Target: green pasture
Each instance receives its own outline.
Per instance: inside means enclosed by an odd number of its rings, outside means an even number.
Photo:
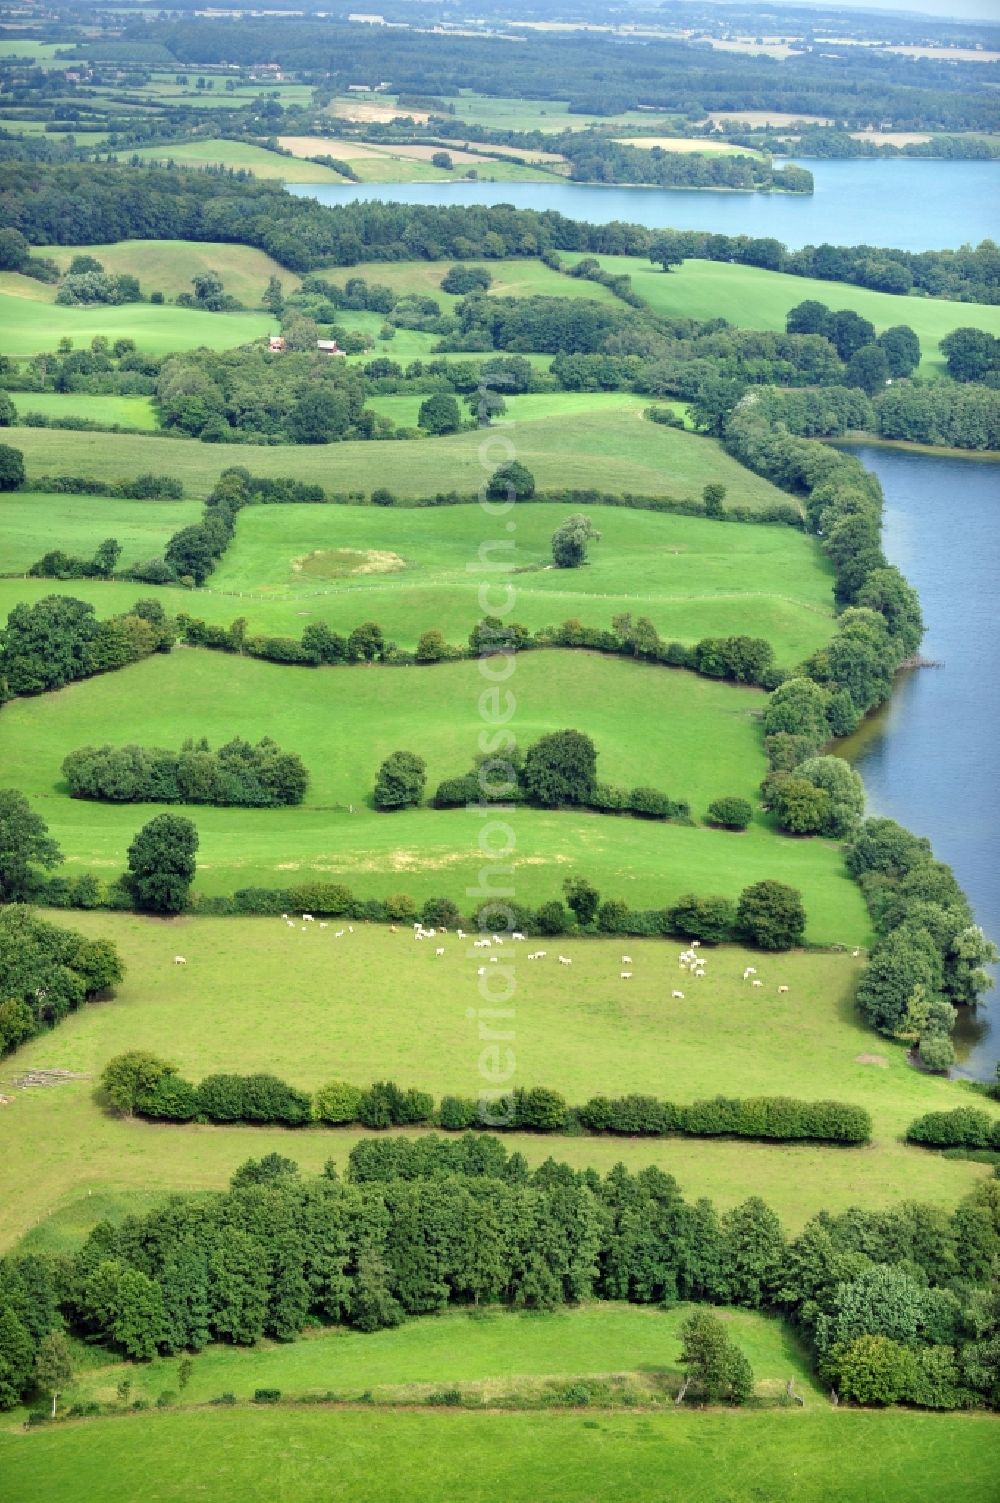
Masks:
[[[477,158],[475,163],[459,162],[451,169],[435,167],[431,162],[387,151],[375,153],[370,147],[363,158],[352,158],[346,145],[329,153],[348,162],[361,182],[372,183],[436,182],[444,183],[464,181],[471,170],[479,181],[498,182],[535,182],[551,180],[555,174],[541,168],[517,162],[502,161],[487,157]]]
[[[715,440],[646,421],[639,405],[608,408],[599,404],[567,417],[553,416],[511,426],[496,423],[490,431],[470,430],[440,438],[400,442],[351,441],[330,445],[260,447],[180,441],[161,437],[10,428],[5,440],[23,451],[29,477],[61,473],[115,480],[149,471],[172,474],[182,481],[188,494],[207,495],[223,469],[238,463],[257,475],[284,476],[320,483],[329,491],[366,491],[385,486],[404,499],[451,491],[478,494],[495,467],[514,456],[533,472],[538,488],[593,488],[611,493],[698,498],[707,482],[726,485],[729,503],[757,508],[789,503],[790,496],[738,464]],[[142,308],[141,312],[166,315],[156,328],[160,339],[173,336],[172,350],[212,341],[218,347],[240,343],[266,332],[270,322],[264,315],[191,313],[174,309]],[[33,307],[24,317],[24,341],[30,341],[29,328],[52,321],[52,333],[34,339],[43,348],[53,348],[61,332],[72,333],[75,327],[65,316],[78,310],[60,308],[42,311]],[[136,334],[140,347],[152,348],[155,340]],[[13,300],[0,297],[0,318]],[[89,334],[111,330],[92,327]],[[190,326],[186,342],[180,335]]]
[[[429,794],[443,777],[464,773],[476,757],[490,683],[475,660],[416,668],[296,669],[217,653],[182,649],[54,693],[10,703],[0,719],[0,759],[14,784],[36,799],[72,864],[109,876],[121,868],[131,835],[153,810],[62,797],[60,761],[74,747],[108,741],[174,746],[187,735],[206,736],[214,744],[238,734],[254,740],[271,733],[304,758],[313,782],[302,807],[268,810],[199,807],[194,813],[202,838],[198,890],[214,894],[247,885],[282,886],[323,874],[373,896],[404,890],[419,899],[442,892],[464,903],[483,865],[479,811],[418,809],[382,816],[366,805],[382,758],[403,746],[427,760]],[[549,652],[521,656],[507,685],[517,704],[506,724],[523,746],[552,730],[572,726],[591,733],[600,752],[599,777],[626,786],[649,783],[690,804],[696,817],[719,795],[751,796],[766,767],[757,742],[761,693],[595,654]],[[686,891],[737,893],[751,881],[775,876],[801,888],[809,917],[808,937],[819,943],[860,943],[869,932],[861,898],[832,843],[779,836],[760,823],[744,834],[609,816],[519,808],[508,816],[517,843],[513,861],[518,897],[532,904],[556,895],[568,868],[586,870],[605,891],[640,907],[661,907]]]
[[[695,1307],[681,1304],[669,1310],[598,1302],[552,1312],[461,1311],[408,1321],[400,1328],[364,1335],[340,1326],[313,1331],[292,1343],[263,1342],[251,1349],[216,1345],[194,1356],[192,1375],[183,1395],[183,1404],[203,1404],[226,1390],[245,1402],[259,1386],[278,1388],[286,1398],[335,1393],[349,1402],[370,1391],[376,1401],[405,1402],[422,1399],[438,1385],[461,1384],[466,1395],[487,1400],[509,1391],[528,1396],[543,1392],[547,1381],[596,1376],[626,1378],[634,1391],[662,1399],[667,1380],[680,1381],[681,1326]],[[721,1310],[728,1333],[751,1362],[759,1398],[773,1397],[790,1378],[811,1407],[825,1401],[789,1328],[778,1320],[745,1310]],[[80,1376],[64,1400],[115,1403],[118,1383],[126,1372],[133,1382],[132,1396],[155,1400],[165,1389],[177,1393],[177,1357],[144,1363],[107,1362],[108,1353],[82,1350]]]
[[[161,1503],[189,1503],[194,1477],[199,1495],[213,1503],[349,1503],[492,1503],[500,1496],[512,1503],[589,1503],[612,1497],[622,1503],[647,1503],[651,1497],[681,1496],[689,1503],[761,1503],[761,1499],[814,1503],[934,1503],[959,1495],[967,1503],[995,1503],[999,1429],[991,1417],[849,1411],[649,1414],[376,1412],[280,1409],[260,1412],[203,1410],[147,1414],[0,1436],[0,1466],[20,1502],[130,1503],[139,1495]]]
[[[110,274],[129,273],[139,278],[144,295],[160,290],[170,299],[191,291],[192,278],[201,272],[214,271],[221,276],[226,291],[251,308],[259,307],[270,276],[277,274],[287,295],[300,286],[300,278],[256,248],[237,244],[180,240],[129,240],[109,244],[47,248],[46,252],[65,272],[76,255],[87,254],[97,258]]]
[[[53,43],[21,38],[0,40],[0,58],[29,58],[33,60],[52,59],[59,50],[66,50],[68,44],[64,42]]]
[[[320,164],[285,156],[245,141],[234,141],[220,138],[192,141],[164,146],[139,148],[134,154],[143,162],[174,162],[180,167],[197,168],[211,166],[237,171],[247,171],[261,179],[277,179],[298,183],[339,183],[345,181],[342,175]]]
[[[223,350],[264,337],[278,326],[268,313],[214,313],[147,304],[65,306],[31,300],[7,293],[0,293],[0,326],[3,330],[4,353],[15,357],[54,351],[62,337],[70,337],[76,347],[87,346],[95,335],[102,335],[112,342],[123,337],[132,338],[141,350],[155,354],[173,353],[201,346]]]
[[[525,297],[534,296],[561,297],[581,297],[606,304],[617,303],[612,291],[602,285],[585,279],[571,277],[550,268],[538,259],[525,257],[475,262],[486,267],[492,277],[489,296]],[[452,261],[420,261],[363,262],[347,267],[330,267],[321,272],[325,279],[342,286],[349,278],[360,277],[368,282],[387,285],[400,294],[416,294],[436,297],[449,312],[459,300],[458,296],[442,291],[441,282]]]
[[[0,1248],[28,1234],[29,1245],[58,1252],[73,1247],[97,1220],[147,1208],[155,1194],[221,1188],[244,1159],[276,1150],[316,1173],[331,1156],[341,1168],[362,1131],[153,1124],[112,1118],[94,1100],[95,1082],[108,1059],[129,1048],[149,1049],[173,1061],[193,1079],[215,1070],[267,1070],[312,1090],[331,1077],[366,1082],[387,1077],[433,1090],[473,1093],[480,1088],[478,1010],[513,985],[515,1084],[548,1084],[576,1101],[601,1092],[644,1091],[684,1101],[725,1093],[831,1097],[864,1105],[873,1113],[874,1143],[863,1150],[705,1139],[639,1139],[505,1135],[506,1143],[537,1164],[549,1156],[604,1173],[621,1160],[635,1170],[651,1163],[674,1175],[687,1197],[707,1196],[723,1207],[760,1194],[793,1232],[820,1209],[885,1208],[914,1198],[950,1208],[991,1170],[905,1145],[901,1136],[914,1116],[970,1101],[967,1086],[911,1070],[903,1046],[873,1037],[855,1016],[852,998],[861,962],[845,954],[798,953],[770,958],[734,948],[707,951],[706,977],[694,981],[676,964],[679,944],[669,941],[565,938],[546,943],[547,959],[529,963],[523,957],[535,942],[505,947],[496,982],[476,976],[485,954],[448,935],[443,958],[408,930],[358,925],[337,940],[338,923],[289,928],[280,918],[152,920],[131,914],[77,912],[49,917],[115,943],[127,969],[114,1001],[92,1004],[21,1049],[0,1067],[0,1089],[14,1099],[0,1114]],[[9,1090],[7,1082],[35,1068],[64,1068],[83,1076],[51,1089]],[[741,980],[748,959],[765,983],[757,990]],[[592,863],[580,853],[564,870],[593,872]],[[632,956],[630,982],[619,978],[622,951]],[[559,950],[574,961],[570,968],[557,964]]]
[[[0,534],[2,538],[2,566],[5,572],[24,571],[54,547],[77,557],[90,558],[100,542],[114,536],[123,548],[118,567],[125,568],[161,553],[174,532],[198,521],[202,508],[194,501],[146,501],[64,494],[44,494],[22,491],[0,495]],[[56,588],[65,590],[68,585],[48,580],[39,582],[47,593]],[[140,588],[132,585],[133,600]]]
[[[621,611],[649,617],[667,640],[697,641],[704,636],[743,633],[768,639],[782,665],[793,666],[828,640],[833,622],[830,569],[814,540],[790,528],[727,524],[706,519],[599,506],[585,508],[602,538],[590,546],[590,563],[577,570],[558,570],[551,563],[550,536],[571,508],[540,502],[517,509],[515,534],[497,539],[497,522],[478,505],[412,509],[295,505],[250,507],[240,514],[235,538],[206,589],[180,598],[183,608],[218,620],[244,613],[257,628],[299,633],[308,620],[321,619],[347,632],[364,619],[377,619],[398,643],[413,648],[422,632],[436,626],[450,642],[463,643],[482,612],[478,597],[483,575],[476,563],[487,558],[492,578],[509,581],[516,594],[512,617],[534,629],[573,618],[604,627]],[[368,572],[381,560],[397,567],[386,573]]]
[[[937,348],[941,339],[957,327],[975,326],[1000,336],[1000,307],[907,295],[892,295],[849,285],[721,262],[690,260],[668,274],[641,257],[599,256],[600,263],[609,271],[630,274],[634,290],[659,314],[706,320],[722,316],[737,327],[783,330],[788,309],[809,298],[821,301],[834,311],[851,310],[870,320],[878,331],[904,323],[913,328],[922,345],[922,374],[939,375],[946,368]],[[565,259],[571,263],[583,258],[577,253],[567,253]]]
[[[22,421],[27,413],[40,414],[51,420],[64,418],[83,419],[111,427],[117,425],[127,428],[154,432],[159,430],[159,418],[153,398],[143,396],[124,396],[93,394],[82,392],[17,392],[9,394]]]
[[[482,125],[501,130],[559,132],[597,128],[618,133],[637,128],[645,130],[661,123],[661,118],[649,111],[631,110],[608,116],[591,116],[569,112],[566,101],[494,97],[463,90],[454,100],[456,117],[471,124]]]

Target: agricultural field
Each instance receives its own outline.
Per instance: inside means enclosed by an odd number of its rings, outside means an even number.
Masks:
[[[170,1059],[194,1080],[214,1070],[270,1070],[311,1091],[332,1077],[364,1083],[388,1076],[435,1092],[474,1090],[477,1079],[477,952],[448,937],[442,959],[406,932],[358,925],[338,941],[335,926],[288,929],[280,919],[189,918],[167,922],[123,914],[74,913],[71,922],[85,933],[114,940],[128,972],[113,1002],[92,1004],[23,1048],[0,1069],[0,1088],[14,1097],[0,1117],[0,1191],[6,1208],[0,1248],[30,1231],[29,1245],[65,1251],[99,1219],[149,1207],[151,1194],[221,1188],[244,1159],[277,1150],[314,1173],[331,1157],[341,1169],[362,1130],[160,1125],[115,1118],[96,1104],[93,1084],[107,1060],[127,1048],[147,1049]],[[900,1141],[915,1115],[968,1102],[964,1086],[910,1070],[903,1046],[872,1037],[854,1015],[851,997],[861,961],[848,954],[804,953],[766,959],[729,947],[709,952],[704,981],[685,980],[685,1002],[669,999],[678,979],[677,944],[630,939],[633,980],[619,982],[621,939],[555,940],[574,961],[571,969],[548,960],[527,965],[519,945],[514,961],[518,1079],[559,1089],[574,1102],[602,1092],[646,1091],[682,1102],[721,1094],[787,1094],[809,1099],[827,1095],[867,1106],[874,1119],[873,1143],[864,1149],[688,1138],[636,1139],[507,1134],[503,1140],[536,1164],[548,1156],[605,1173],[620,1160],[634,1170],[651,1163],[674,1175],[686,1196],[707,1195],[722,1207],[759,1194],[794,1232],[819,1209],[880,1208],[918,1199],[950,1208],[991,1171],[988,1165],[949,1160]],[[55,1087],[9,1092],[6,1082],[25,1070],[59,1067],[87,1076]],[[754,959],[766,984],[756,991],[741,980],[745,960]]]
[[[64,419],[85,420],[109,427],[118,426],[129,429],[152,432],[159,431],[159,416],[153,399],[145,396],[121,396],[93,394],[82,392],[16,392],[11,398],[22,422],[27,414],[41,415],[51,422]]]
[[[330,168],[315,163],[284,156],[248,142],[219,139],[207,139],[159,147],[140,148],[135,154],[143,162],[175,162],[178,166],[197,167],[214,166],[236,171],[246,171],[261,179],[276,179],[298,183],[338,183],[346,180]]]
[[[742,155],[764,160],[765,153],[754,149],[733,145],[723,140],[659,135],[640,135],[618,137],[622,145],[646,149],[658,148],[668,153],[722,155]]]
[[[830,1475],[837,1476],[836,1503],[870,1503],[872,1476],[884,1477],[878,1496],[886,1503],[930,1503],[958,1491],[968,1503],[994,1503],[997,1457],[995,1427],[984,1417],[851,1412],[635,1415],[395,1413],[281,1409],[254,1413],[239,1409],[146,1415],[93,1424],[69,1425],[41,1435],[0,1435],[0,1461],[23,1503],[48,1503],[54,1491],[69,1503],[127,1503],[139,1488],[154,1489],[161,1503],[187,1503],[193,1474],[211,1476],[214,1496],[246,1498],[251,1503],[298,1503],[305,1498],[353,1499],[357,1503],[437,1503],[443,1496],[461,1497],[464,1503],[488,1503],[499,1494],[514,1503],[558,1496],[562,1503],[591,1503],[595,1497],[613,1496],[622,1503],[646,1503],[653,1489],[678,1490],[693,1503],[717,1503],[720,1477],[726,1477],[725,1498],[744,1503],[770,1495],[803,1503],[830,1503]]]
[[[182,649],[54,693],[9,704],[0,720],[0,759],[25,793],[38,800],[53,834],[71,858],[71,869],[113,875],[122,867],[127,845],[149,810],[62,797],[60,766],[67,749],[106,742],[172,746],[191,733],[219,744],[237,733],[253,741],[279,730],[283,748],[300,753],[312,775],[310,791],[300,807],[252,811],[198,807],[200,891],[225,894],[246,885],[280,886],[313,878],[344,881],[369,897],[404,890],[420,901],[440,892],[462,902],[482,866],[479,811],[415,809],[384,816],[367,805],[380,760],[402,745],[427,761],[429,795],[441,779],[467,772],[478,748],[480,677],[475,661],[407,668],[300,670],[212,652]],[[754,716],[763,701],[760,692],[594,654],[539,652],[518,659],[512,730],[524,747],[551,730],[585,725],[599,749],[601,779],[626,786],[651,784],[690,804],[697,818],[716,796],[751,796],[765,769]],[[557,895],[564,877],[582,865],[602,888],[636,907],[662,907],[690,890],[736,896],[749,882],[775,876],[801,889],[808,917],[807,936],[817,943],[862,944],[869,934],[863,904],[834,844],[778,836],[760,822],[743,834],[582,813],[521,808],[509,814],[518,844],[513,860],[521,901],[537,903]]]
[[[130,274],[138,277],[144,296],[159,289],[170,300],[190,291],[192,278],[197,274],[214,271],[221,277],[226,291],[250,308],[258,308],[270,277],[277,274],[287,295],[299,289],[300,278],[254,247],[235,244],[181,240],[132,240],[100,245],[49,247],[46,252],[65,272],[76,255],[87,254],[99,260],[109,274]]]
[[[470,1399],[489,1402],[507,1393],[542,1396],[550,1381],[606,1374],[653,1400],[663,1397],[665,1384],[679,1382],[680,1326],[696,1307],[681,1304],[668,1309],[594,1303],[559,1312],[457,1312],[413,1321],[401,1328],[366,1335],[337,1328],[317,1331],[294,1345],[265,1342],[251,1350],[218,1345],[197,1356],[184,1396],[186,1403],[199,1404],[226,1390],[247,1401],[258,1386],[278,1387],[286,1397],[323,1396],[334,1388],[348,1403],[369,1391],[377,1402],[419,1402],[439,1384],[459,1384]],[[725,1310],[726,1325],[752,1364],[759,1399],[775,1396],[790,1378],[811,1407],[825,1399],[786,1326],[753,1311]],[[93,1366],[93,1354],[85,1353],[85,1366],[72,1397],[113,1402],[124,1364]],[[138,1367],[133,1390],[154,1401],[159,1392],[176,1384],[177,1359],[162,1359]]]
[[[153,354],[168,354],[203,346],[221,350],[259,339],[276,330],[277,323],[268,313],[213,313],[144,303],[66,306],[0,292],[0,324],[3,328],[5,354],[21,357],[54,350],[62,338],[69,337],[77,348],[87,344],[98,334],[112,342],[123,337],[132,338],[140,349]]]
[[[351,140],[309,136],[303,137],[280,137],[278,141],[298,158],[328,156],[347,163],[360,182],[446,182],[471,176],[483,181],[540,181],[551,177],[551,172],[527,163],[506,161],[464,150],[459,146],[392,145]],[[446,151],[455,165],[451,168],[436,166],[432,160],[437,151]],[[544,154],[556,162],[563,160],[555,154]]]
[[[114,536],[123,547],[119,567],[123,568],[161,553],[172,533],[198,520],[201,508],[193,501],[143,501],[67,494],[44,494],[22,491],[0,495],[0,531],[3,537],[3,568],[6,573],[22,572],[55,546],[74,556],[89,558],[103,539]],[[47,589],[58,588],[57,581],[43,581]],[[97,402],[135,399],[91,398]]]
[[[525,422],[512,430],[499,425],[487,435],[477,428],[444,437],[402,442],[347,441],[332,445],[256,447],[183,441],[154,436],[8,428],[6,441],[22,449],[29,477],[59,473],[114,480],[146,472],[169,473],[182,481],[187,494],[206,496],[224,468],[241,463],[258,475],[287,476],[324,485],[328,491],[367,491],[383,486],[405,500],[451,491],[476,495],[495,467],[508,457],[511,437],[516,436],[517,458],[533,472],[539,489],[597,489],[609,493],[698,498],[708,482],[726,485],[729,501],[756,509],[790,502],[787,494],[740,466],[715,440],[649,422],[642,417],[642,404],[636,401],[623,422],[621,407],[602,408],[599,399],[592,409]],[[193,313],[155,308],[147,311],[166,314],[164,332],[190,319],[207,321],[211,330],[269,320],[262,315]],[[216,347],[225,347],[221,333]]]
[[[540,502],[519,510],[515,545],[496,557],[517,588],[516,618],[533,629],[573,617],[602,627],[623,610],[647,614],[666,640],[696,641],[705,636],[745,633],[770,640],[780,664],[791,667],[825,643],[833,626],[829,567],[814,541],[788,528],[736,527],[703,519],[596,506],[586,508],[602,539],[591,547],[588,566],[572,572],[551,567],[550,536],[567,513],[567,507]],[[479,579],[468,567],[496,529],[480,507],[408,510],[299,506],[249,508],[240,515],[235,539],[211,580],[207,594],[229,596],[227,609],[244,611],[252,623],[281,621],[285,631],[317,618],[348,632],[366,615],[379,620],[396,642],[412,648],[423,631],[436,625],[450,642],[464,642],[480,614],[477,599]],[[197,612],[207,592],[197,594]]]
[[[1000,307],[878,292],[869,289],[739,265],[693,259],[668,273],[642,259],[624,256],[600,256],[596,259],[610,272],[630,274],[634,290],[659,314],[706,319],[722,316],[738,327],[783,330],[788,309],[809,298],[821,301],[834,311],[851,310],[873,322],[877,332],[894,325],[907,323],[919,337],[923,356],[919,373],[939,376],[945,368],[938,349],[939,341],[957,327],[972,325],[1000,337]],[[567,253],[564,259],[570,264],[583,258],[577,253]]]
[[[607,305],[619,303],[613,293],[601,284],[568,276],[547,266],[539,259],[527,257],[491,260],[484,264],[492,279],[487,295],[501,297],[533,297],[582,298]],[[354,277],[388,286],[401,295],[414,294],[435,297],[446,311],[451,311],[460,300],[458,296],[444,291],[440,284],[450,265],[446,262],[422,261],[360,262],[348,268],[330,267],[322,273],[325,279],[339,286]]]

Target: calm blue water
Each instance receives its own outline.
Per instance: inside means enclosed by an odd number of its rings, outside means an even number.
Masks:
[[[987,934],[1000,943],[1000,822],[997,817],[997,790],[1000,785],[1000,633],[997,628],[996,595],[1000,566],[1000,463],[893,451],[877,446],[856,446],[850,450],[880,478],[886,497],[885,550],[918,590],[928,628],[921,651],[944,666],[911,672],[897,687],[888,706],[844,746],[864,778],[871,808],[930,838],[937,856],[953,865]],[[987,994],[987,1003],[962,1020],[956,1042],[964,1070],[981,1078],[991,1077],[1000,1052],[1000,1002],[995,991]]]
[[[815,193],[809,196],[594,186],[559,182],[531,183],[449,183],[338,185],[290,184],[290,191],[331,205],[361,200],[454,205],[509,203],[519,208],[558,211],[571,218],[600,224],[622,219],[655,228],[704,229],[719,233],[773,236],[793,248],[825,242],[844,245],[866,243],[916,251],[954,247],[1000,236],[1000,162],[945,162],[901,159],[866,161],[804,161],[815,176]]]

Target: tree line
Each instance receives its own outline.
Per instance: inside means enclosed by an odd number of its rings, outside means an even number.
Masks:
[[[455,1305],[552,1309],[595,1298],[665,1306],[680,1300],[772,1311],[789,1321],[810,1352],[820,1377],[846,1398],[867,1404],[903,1402],[933,1409],[997,1405],[998,1302],[989,1282],[1000,1254],[1000,1182],[984,1182],[952,1212],[912,1203],[887,1212],[820,1213],[793,1239],[765,1203],[754,1197],[720,1214],[708,1200],[685,1201],[672,1177],[653,1167],[632,1174],[620,1164],[603,1176],[549,1160],[534,1170],[489,1134],[356,1146],[342,1180],[330,1164],[319,1178],[303,1178],[294,1163],[276,1154],[242,1165],[226,1192],[183,1198],[118,1223],[100,1222],[77,1252],[9,1254],[0,1265],[0,1404],[10,1408],[34,1387],[36,1355],[50,1333],[68,1331],[134,1360],[203,1349],[211,1340],[250,1346],[261,1339],[296,1340],[308,1323],[345,1324],[365,1333]]]
[[[308,786],[308,773],[298,754],[285,752],[268,736],[253,745],[238,736],[212,752],[205,737],[196,741],[188,737],[179,752],[136,745],[84,747],[68,754],[61,766],[71,797],[116,802],[180,803],[251,807],[274,807],[301,804]]]
[[[384,1080],[362,1088],[340,1080],[329,1082],[310,1095],[270,1075],[213,1074],[196,1085],[181,1077],[176,1065],[143,1051],[131,1051],[109,1060],[102,1073],[101,1089],[107,1102],[120,1114],[174,1122],[250,1122],[302,1127],[314,1122],[329,1126],[362,1126],[375,1132],[401,1126],[436,1125],[450,1132],[478,1128],[545,1133],[588,1133],[633,1136],[730,1136],[766,1141],[812,1141],[857,1145],[871,1141],[871,1115],[861,1107],[834,1101],[801,1101],[786,1097],[726,1098],[722,1096],[685,1105],[641,1095],[621,1097],[596,1096],[580,1106],[570,1106],[560,1092],[541,1086],[517,1089],[488,1100],[445,1094],[437,1104],[430,1093]],[[400,1139],[389,1139],[390,1150],[380,1161],[391,1162]]]
[[[443,206],[390,204],[374,201],[330,207],[288,194],[273,184],[157,167],[124,167],[111,163],[42,163],[0,160],[0,188],[8,224],[34,245],[106,243],[131,238],[226,240],[258,246],[291,270],[306,273],[326,264],[349,266],[363,260],[491,260],[565,250],[602,254],[667,255],[669,265],[690,257],[731,261],[817,278],[870,285],[869,263],[898,268],[928,294],[995,303],[1000,295],[1000,255],[990,240],[975,248],[923,252],[824,245],[792,251],[773,238],[717,235],[706,232],[654,231],[632,224],[589,225],[550,211],[518,210],[509,205]]]

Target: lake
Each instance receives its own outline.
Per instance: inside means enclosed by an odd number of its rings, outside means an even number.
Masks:
[[[1000,462],[895,451],[875,445],[857,445],[849,450],[879,476],[886,498],[884,545],[889,559],[900,567],[919,593],[927,626],[922,653],[943,666],[917,670],[902,677],[890,702],[841,748],[863,775],[871,812],[885,814],[931,840],[936,854],[953,866],[987,934],[1000,941],[1000,822],[997,818],[997,791],[1000,784],[1000,633],[997,628],[995,598],[1000,569]],[[955,1040],[964,1073],[991,1079],[1000,1051],[1000,1003],[994,990],[979,1009],[961,1018]]]
[[[339,185],[289,184],[289,191],[333,205],[362,200],[451,205],[508,203],[522,209],[556,210],[570,218],[601,224],[620,219],[656,228],[702,229],[720,233],[775,237],[792,248],[825,242],[843,245],[865,243],[915,251],[955,247],[1000,235],[1000,162],[950,162],[904,158],[892,160],[803,161],[815,176],[814,195],[797,195],[588,185],[557,181],[533,183],[447,183]]]

